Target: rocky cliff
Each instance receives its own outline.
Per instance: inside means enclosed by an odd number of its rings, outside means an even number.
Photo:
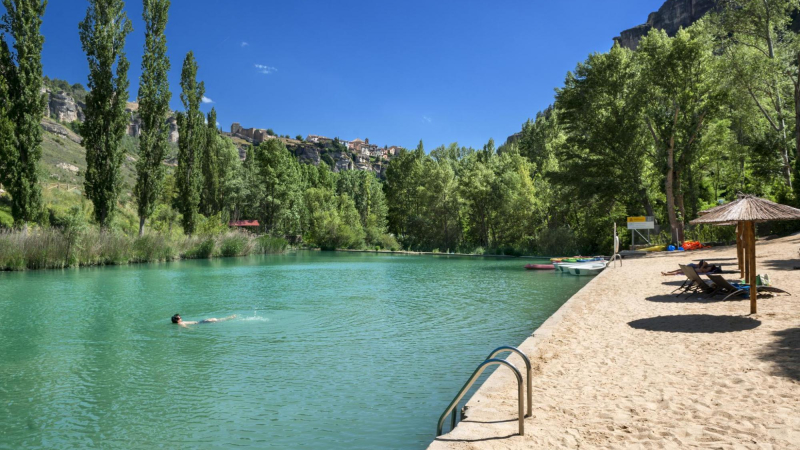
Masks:
[[[53,119],[54,121],[62,123],[83,122],[85,118],[83,112],[84,104],[74,99],[71,95],[64,91],[55,92],[44,86],[41,91],[46,96],[45,117]],[[127,134],[133,137],[138,137],[141,132],[141,120],[138,115],[138,103],[134,102],[127,103],[126,112],[130,117],[130,121],[128,125]],[[176,143],[178,139],[178,131],[176,118],[174,113],[171,113],[167,120],[169,128],[170,134],[169,138],[171,143]],[[47,125],[52,128],[52,123]],[[46,131],[50,131],[46,127]]]
[[[48,90],[43,90],[48,96],[47,106],[45,111],[45,115],[59,122],[63,122],[70,123],[76,121],[81,121],[84,119],[82,109],[75,100],[64,91],[52,92]]]
[[[658,11],[650,14],[646,23],[624,31],[614,40],[622,46],[631,49],[636,49],[641,38],[645,36],[651,29],[660,29],[666,31],[668,35],[673,36],[683,27],[688,27],[709,12],[717,7],[719,0],[667,0]]]

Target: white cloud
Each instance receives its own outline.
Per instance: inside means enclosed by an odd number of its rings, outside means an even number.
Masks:
[[[422,118],[424,122],[428,123],[432,123],[432,119],[430,117],[423,115]]]
[[[255,67],[259,73],[268,75],[269,74],[273,74],[271,73],[277,72],[277,68],[260,64],[255,64]]]
[[[218,128],[222,125],[219,124],[221,123],[217,121],[216,123],[216,127]]]
[[[250,44],[248,42],[242,41],[240,45],[242,46],[240,47],[246,47]]]
[[[203,96],[201,100],[203,102],[201,103],[208,104],[213,103],[215,102],[211,99],[205,96]]]

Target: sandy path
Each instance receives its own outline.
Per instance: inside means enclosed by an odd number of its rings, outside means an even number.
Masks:
[[[525,437],[516,436],[516,385],[507,369],[498,370],[469,402],[469,415],[455,430],[432,443],[429,449],[562,448],[664,448],[773,449],[800,448],[800,272],[790,268],[800,265],[800,235],[762,243],[757,245],[758,273],[769,273],[773,284],[794,293],[794,297],[778,296],[759,300],[759,315],[749,316],[749,298],[729,301],[697,295],[688,299],[669,296],[680,277],[662,277],[659,272],[676,268],[678,263],[701,258],[724,263],[735,269],[735,248],[723,248],[685,254],[662,255],[625,261],[623,266],[605,271],[571,299],[554,317],[520,346],[533,361],[533,417],[526,419]],[[518,367],[524,367],[516,357],[511,358]]]

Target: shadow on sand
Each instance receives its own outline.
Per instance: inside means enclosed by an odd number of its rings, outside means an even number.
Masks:
[[[727,303],[732,302],[741,301],[744,297],[734,297],[724,301],[725,296],[721,295],[713,297],[709,297],[704,294],[696,294],[687,298],[687,294],[683,294],[679,297],[676,297],[676,294],[669,294],[665,295],[661,295],[648,297],[645,300],[658,303],[716,303],[723,302]]]
[[[450,442],[462,442],[466,443],[473,442],[480,442],[496,440],[501,440],[508,439],[519,435],[515,433],[510,435],[481,438],[473,439],[457,439],[437,437],[435,440],[437,441]]]
[[[700,314],[692,315],[680,315],[662,316],[635,320],[628,323],[632,328],[651,331],[685,333],[722,333],[744,331],[753,329],[761,325],[761,321],[747,317],[741,316],[720,316]]]
[[[763,267],[764,268],[775,270],[785,270],[789,271],[794,270],[800,270],[800,259],[791,259],[789,260],[773,260],[759,261],[758,264],[759,268]]]
[[[776,375],[788,377],[800,381],[800,328],[792,328],[772,333],[780,339],[767,345],[764,353],[758,357],[764,361],[772,362],[776,367]]]

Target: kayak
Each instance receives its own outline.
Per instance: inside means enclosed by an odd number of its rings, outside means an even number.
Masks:
[[[525,269],[530,270],[552,270],[556,268],[553,264],[527,264],[526,266],[525,264]]]

